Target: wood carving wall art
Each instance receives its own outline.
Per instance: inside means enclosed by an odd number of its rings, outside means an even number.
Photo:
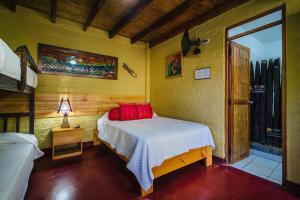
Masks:
[[[103,55],[70,49],[48,45],[42,44],[38,44],[38,65],[42,72],[46,74],[56,74],[76,76],[80,76],[97,78],[106,79],[117,80],[118,70],[118,58],[116,57]]]

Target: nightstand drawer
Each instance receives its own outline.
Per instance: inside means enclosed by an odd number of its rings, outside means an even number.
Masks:
[[[53,145],[61,145],[68,144],[77,143],[82,141],[82,136],[83,130],[81,129],[75,130],[75,129],[71,131],[70,130],[55,132],[53,132]]]

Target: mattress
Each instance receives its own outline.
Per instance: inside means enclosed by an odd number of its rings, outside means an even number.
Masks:
[[[16,80],[20,81],[21,79],[21,70],[20,59],[8,46],[4,41],[0,39],[0,73]],[[28,67],[27,68],[27,73],[26,84],[30,86],[36,88],[38,81],[36,73]]]
[[[36,88],[38,83],[38,79],[36,74],[31,68],[27,67],[27,73],[26,84],[34,88]]]
[[[19,200],[23,199],[27,188],[29,177],[33,167],[34,150],[34,146],[31,144],[9,144],[0,146],[0,200]]]
[[[154,117],[150,119],[123,121],[110,121],[105,112],[105,115],[97,121],[97,128],[99,132],[99,138],[110,144],[120,154],[126,157],[130,161],[126,164],[128,169],[133,172],[142,188],[146,191],[152,186],[154,178],[151,168],[161,165],[163,161],[186,152],[192,149],[208,146],[215,147],[215,145],[209,128],[205,125],[197,123],[162,117]]]

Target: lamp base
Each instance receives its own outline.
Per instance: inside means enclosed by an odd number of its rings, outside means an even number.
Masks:
[[[63,118],[63,122],[62,123],[61,128],[70,128],[70,125],[68,121],[68,116],[66,113]]]

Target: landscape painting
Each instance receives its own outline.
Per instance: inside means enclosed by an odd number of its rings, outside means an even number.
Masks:
[[[109,56],[86,52],[70,49],[43,44],[38,44],[38,65],[42,72],[46,74],[57,74],[75,76],[91,77],[96,78],[106,79],[117,80],[118,61],[118,57]]]

